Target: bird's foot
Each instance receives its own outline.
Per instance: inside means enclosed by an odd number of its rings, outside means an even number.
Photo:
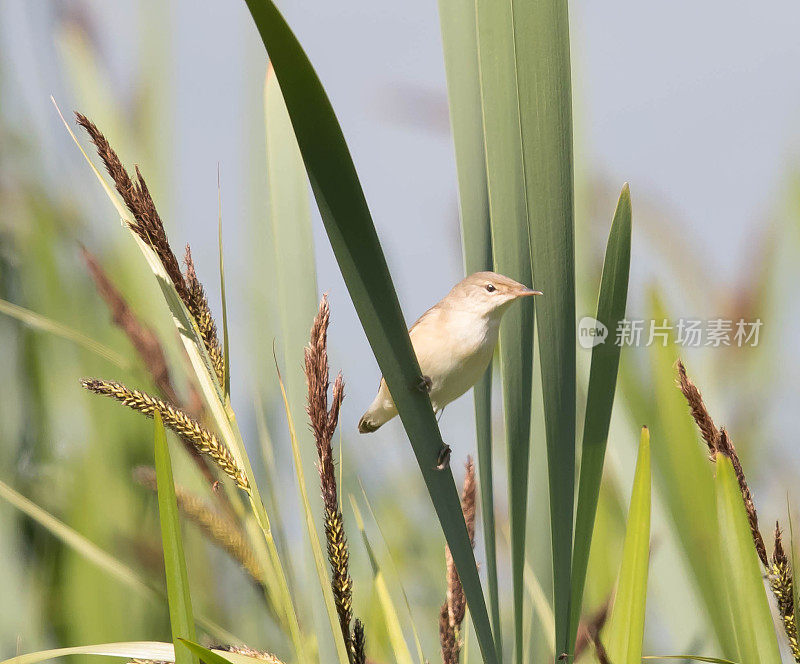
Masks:
[[[451,454],[451,449],[449,445],[444,442],[438,454],[436,469],[442,471],[449,467],[450,458]]]
[[[417,389],[422,392],[429,394],[431,390],[432,386],[432,380],[429,376],[423,375],[419,380],[417,384]]]

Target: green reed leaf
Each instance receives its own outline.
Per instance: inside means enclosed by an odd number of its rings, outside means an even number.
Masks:
[[[650,546],[651,488],[650,437],[648,427],[642,427],[639,449],[631,498],[617,590],[605,638],[605,645],[610,661],[616,664],[639,664],[642,657]]]
[[[716,454],[716,469],[715,492],[721,546],[721,567],[725,576],[727,592],[739,655],[737,660],[743,664],[758,664],[762,662],[781,662],[776,634],[763,581],[761,567],[754,545],[740,489],[731,460],[722,454]]]
[[[497,662],[491,628],[475,561],[451,470],[437,470],[438,460],[443,444],[428,397],[418,386],[421,375],[382,249],[347,145],[329,100],[312,66],[296,38],[271,0],[247,0],[248,7],[268,52],[280,85],[328,237],[358,315],[403,422],[460,576],[475,625],[477,637],[485,660],[491,664]]]
[[[478,54],[494,270],[529,286],[532,281],[527,199],[522,150],[515,52],[515,40],[511,3],[497,3],[490,0],[476,0]],[[514,661],[521,664],[523,653],[523,616],[525,545],[527,518],[533,355],[534,302],[524,301],[515,305],[505,315],[500,331],[499,352],[503,388],[509,500],[514,626]]]
[[[521,133],[529,215],[532,270],[536,287],[545,293],[536,304],[548,457],[557,652],[569,652],[568,635],[575,472],[575,431],[576,397],[574,228],[572,125],[568,14],[567,0],[512,0],[520,108]]]
[[[466,274],[493,269],[493,261],[489,217],[478,59],[475,4],[473,0],[438,0],[449,106],[450,124],[454,144],[463,255]],[[486,562],[487,590],[498,658],[502,660],[502,648],[497,573],[496,535],[495,529],[491,424],[491,402],[492,372],[491,364],[485,375],[474,385],[474,397],[480,501]]]
[[[626,182],[621,192],[609,235],[599,292],[596,320],[605,326],[608,335],[604,342],[593,347],[585,415],[572,564],[572,588],[569,645],[574,648],[581,611],[584,588],[602,476],[609,427],[616,388],[621,346],[614,342],[618,324],[625,316],[630,264],[631,232],[631,205],[629,188]]]
[[[175,650],[176,664],[198,664],[197,658],[183,646],[179,646],[179,639],[195,640],[196,636],[180,524],[170,456],[166,434],[160,415],[157,410],[154,414],[155,464],[159,511],[165,567],[170,620]]]
[[[218,172],[218,180],[217,184],[218,192],[218,240],[219,260],[220,290],[222,310],[224,377],[224,383],[223,387],[225,398],[230,400],[230,359],[228,327],[227,304],[225,280],[223,240],[222,211],[220,177]]]

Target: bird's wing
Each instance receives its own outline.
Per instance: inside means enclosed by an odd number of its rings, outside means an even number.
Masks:
[[[437,303],[422,314],[414,323],[409,329],[409,335],[413,337],[413,333],[415,329],[428,319],[438,314],[439,307],[439,303]]]

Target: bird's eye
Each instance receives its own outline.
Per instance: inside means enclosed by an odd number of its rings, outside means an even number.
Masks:
[[[496,289],[494,285],[490,283],[487,283],[485,287],[488,292],[494,292]]]

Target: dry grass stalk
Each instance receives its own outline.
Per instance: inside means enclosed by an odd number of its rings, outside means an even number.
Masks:
[[[462,644],[460,638],[461,625],[464,619],[466,610],[466,598],[449,547],[445,547],[447,586],[446,600],[441,607],[439,619],[439,630],[441,651],[444,664],[458,664]],[[466,464],[466,470],[461,499],[461,504],[470,540],[473,546],[475,537],[476,494],[475,468],[472,458],[468,457]]]
[[[160,413],[164,424],[184,439],[191,443],[202,453],[207,455],[216,462],[218,466],[244,490],[249,491],[249,485],[246,477],[225,445],[221,443],[215,434],[207,430],[183,411],[163,401],[138,390],[132,390],[117,382],[95,379],[83,379],[82,386],[97,394],[108,396],[133,409],[151,418],[156,410]]]
[[[257,584],[264,585],[264,573],[244,534],[237,525],[221,515],[212,507],[199,497],[176,484],[175,488],[178,508],[185,517],[196,524],[210,540],[224,550],[241,565]],[[153,468],[142,466],[134,469],[134,478],[141,485],[153,491],[157,490],[156,474]]]
[[[225,384],[224,377],[224,358],[222,349],[219,342],[216,324],[210,310],[203,286],[197,277],[189,245],[187,244],[185,252],[184,262],[186,267],[186,282],[188,293],[187,307],[195,320],[207,351],[218,381],[221,386]]]
[[[706,408],[700,392],[688,376],[683,362],[679,360],[677,365],[678,371],[678,384],[689,404],[692,415],[699,428],[709,450],[711,460],[714,461],[716,454],[721,453],[731,460],[738,482],[747,514],[752,536],[757,553],[764,567],[768,568],[769,564],[763,539],[758,526],[758,519],[751,493],[744,474],[743,469],[734,445],[724,428],[718,430]]]
[[[774,549],[770,565],[768,569],[768,577],[771,589],[776,598],[779,611],[789,643],[792,654],[796,662],[800,662],[800,647],[798,640],[797,627],[794,616],[794,600],[793,575],[790,561],[785,552],[782,541],[782,533],[779,525],[776,521],[774,536]]]
[[[177,259],[171,248],[163,223],[158,213],[146,183],[139,170],[135,167],[136,181],[131,178],[107,139],[91,121],[80,113],[76,113],[77,123],[86,130],[125,204],[135,219],[129,225],[140,239],[153,249],[171,280],[180,298],[196,322],[219,383],[224,384],[224,361],[217,334],[216,325],[210,311],[203,288],[197,277],[188,247],[186,254],[187,273],[184,278]]]
[[[735,446],[724,428],[717,429],[705,406],[700,392],[688,377],[683,363],[678,361],[678,382],[681,390],[689,403],[692,414],[711,452],[711,461],[715,460],[717,454],[721,454],[730,459],[738,482],[745,507],[752,536],[757,554],[767,572],[768,579],[780,612],[793,656],[796,662],[800,662],[800,649],[794,615],[793,575],[790,561],[786,555],[782,544],[780,527],[776,524],[772,561],[768,559],[764,542],[759,529],[756,509]]]
[[[324,509],[324,523],[328,558],[331,570],[331,584],[340,625],[350,660],[356,664],[360,661],[355,633],[350,633],[353,620],[352,601],[353,584],[349,572],[349,551],[341,512],[339,508],[333,453],[331,441],[338,422],[339,412],[344,395],[342,374],[338,374],[334,382],[330,407],[328,402],[329,372],[327,349],[327,333],[330,317],[330,312],[327,297],[323,296],[312,326],[309,345],[305,348],[305,371],[308,389],[308,400],[307,409],[319,459],[318,465]],[[356,627],[362,624],[356,621]]]

